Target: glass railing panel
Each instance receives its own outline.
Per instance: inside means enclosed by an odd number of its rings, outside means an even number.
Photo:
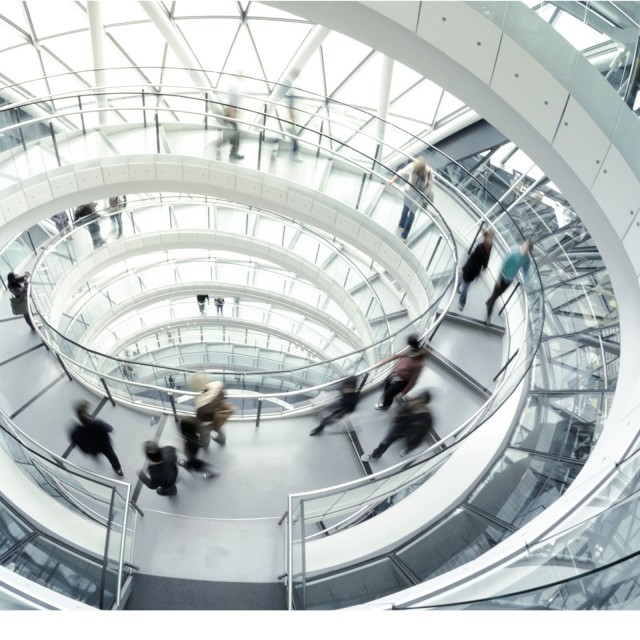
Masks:
[[[16,547],[32,534],[35,530],[10,510],[4,503],[0,502],[0,556],[4,556],[12,549]]]
[[[519,528],[542,511],[552,502],[562,495],[581,470],[582,465],[569,461],[544,458],[527,452],[507,449],[485,479],[471,495],[467,503],[510,526]]]
[[[306,577],[305,572],[305,557],[304,540],[306,536],[303,502],[290,503],[287,519],[287,536],[288,540],[287,551],[287,572],[288,606],[290,610],[294,605],[294,593],[298,596],[298,606],[304,607]]]
[[[39,536],[32,541],[25,544],[8,557],[3,558],[2,564],[17,574],[57,592],[94,607],[106,609],[111,608],[115,602],[115,593],[109,581],[104,580],[102,567],[99,563],[76,553],[42,536]]]
[[[492,521],[487,517],[463,507],[459,507],[430,529],[396,551],[396,555],[421,582],[464,564],[488,551],[511,534],[511,530],[506,526]]]
[[[413,586],[413,582],[409,579],[405,573],[391,557],[379,559],[368,564],[342,571],[328,578],[312,579],[307,581],[305,585],[305,610],[317,610],[343,608],[365,603]],[[301,602],[301,587],[297,586],[295,594],[297,602]]]

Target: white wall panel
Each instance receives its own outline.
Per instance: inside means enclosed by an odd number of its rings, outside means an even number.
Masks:
[[[185,162],[183,165],[183,173],[185,180],[191,181],[202,184],[208,184],[210,181],[209,164],[197,165],[190,162]]]
[[[18,190],[7,196],[2,198],[2,207],[3,215],[6,221],[12,220],[28,210],[27,198],[22,190]]]
[[[255,196],[261,196],[262,184],[261,180],[247,177],[237,174],[235,184],[236,190],[244,194]]]
[[[156,175],[156,170],[155,163],[149,161],[145,162],[141,161],[139,162],[129,160],[129,174],[131,180],[146,180],[155,179]]]
[[[49,183],[51,188],[52,196],[57,197],[77,192],[78,189],[75,172],[69,172],[64,174],[49,176]]]
[[[287,191],[285,186],[285,188],[264,182],[262,184],[262,197],[271,202],[281,205],[285,205],[287,200]]]
[[[313,202],[312,199],[293,192],[288,190],[287,197],[287,206],[296,211],[306,214],[311,214]]]
[[[358,239],[362,249],[365,253],[373,258],[376,257],[382,243],[380,237],[361,227],[358,232]]]
[[[378,2],[369,2],[361,3],[368,7],[394,21],[406,28],[414,32],[417,22],[421,3],[413,1],[406,2],[404,1],[382,1]]]
[[[638,210],[637,214],[623,240],[623,244],[627,250],[633,264],[636,276],[640,276],[640,210]]]
[[[112,163],[108,163],[103,160],[101,161],[102,166],[103,180],[105,184],[108,184],[125,181],[129,180],[130,176],[128,163],[124,162]]]
[[[104,181],[102,173],[102,167],[92,167],[80,168],[76,170],[76,180],[79,189],[86,189],[98,187],[104,185]]]
[[[568,91],[534,59],[523,51],[512,39],[505,35],[502,40],[490,85],[492,89],[509,103],[541,133],[547,141],[552,141],[568,97]]]
[[[33,207],[38,206],[52,199],[52,192],[48,181],[43,181],[41,182],[24,188],[24,193],[29,207]]]
[[[336,235],[339,237],[346,237],[352,240],[357,240],[360,227],[355,221],[338,214],[336,217],[335,223]]]
[[[423,2],[416,33],[442,51],[455,59],[469,71],[487,83],[490,81],[501,37],[501,30],[489,21],[467,20],[470,10],[464,3],[452,2]]]
[[[591,185],[595,179],[608,152],[610,143],[607,137],[593,124],[593,120],[575,100],[571,97],[568,102],[556,135],[553,140],[553,146],[585,184]]]
[[[614,214],[608,216],[618,236],[622,237],[631,224],[640,204],[640,184],[635,178],[631,170],[616,148],[611,147],[593,184],[592,191],[597,200],[603,203],[610,202],[613,197],[619,202]]]
[[[335,210],[321,203],[317,202],[313,202],[312,209],[312,213],[313,217],[324,224],[331,226],[335,225],[336,215],[337,215]]]

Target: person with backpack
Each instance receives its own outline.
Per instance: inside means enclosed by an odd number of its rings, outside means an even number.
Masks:
[[[148,441],[144,443],[144,449],[148,464],[146,469],[146,473],[142,470],[138,472],[138,477],[145,485],[151,489],[155,489],[158,495],[173,496],[177,494],[176,480],[178,475],[177,456],[175,447],[170,446],[160,447],[155,441]]]
[[[222,445],[226,444],[226,434],[223,426],[235,410],[234,406],[226,401],[224,385],[218,381],[208,382],[206,374],[202,373],[197,373],[190,377],[189,384],[190,388],[201,393],[195,399],[196,417],[199,422],[208,427],[211,434],[211,439]]]
[[[102,420],[91,416],[89,413],[89,403],[86,401],[81,401],[75,405],[74,410],[79,423],[75,427],[71,433],[71,441],[85,453],[94,456],[101,454],[105,456],[118,476],[124,477],[120,462],[113,448],[109,434],[113,431],[113,427],[109,424]]]
[[[406,445],[401,452],[401,456],[407,456],[423,442],[429,430],[433,429],[433,420],[429,405],[431,401],[431,393],[425,390],[402,404],[393,419],[391,427],[387,434],[371,454],[362,454],[361,460],[366,462],[372,459],[379,459],[384,453],[396,440],[404,438]]]

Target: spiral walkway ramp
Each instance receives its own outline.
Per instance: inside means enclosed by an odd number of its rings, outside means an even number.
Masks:
[[[627,69],[611,23],[639,33],[637,18],[614,3],[601,3],[602,20],[584,19],[603,39],[583,53],[553,29],[556,18],[518,3],[357,3],[275,2],[220,5],[239,25],[228,58],[240,62],[235,43],[259,39],[261,20],[300,28],[300,45],[269,78],[249,73],[200,64],[186,37],[189,10],[141,1],[127,20],[140,21],[182,66],[128,66],[137,73],[117,76],[105,57],[122,23],[103,3],[88,3],[76,26],[93,46],[91,72],[67,71],[38,80],[3,83],[0,167],[0,258],[6,272],[30,273],[29,309],[36,331],[11,314],[7,290],[1,296],[0,391],[0,608],[7,609],[551,609],[637,609],[635,523],[637,365],[633,359],[640,294],[636,240],[640,197],[635,67]],[[223,383],[234,409],[223,444],[212,441],[201,454],[220,474],[209,480],[180,468],[177,495],[169,498],[146,489],[136,475],[144,467],[143,442],[151,440],[183,450],[176,422],[194,413],[195,392],[189,383],[196,372]],[[391,365],[380,363],[417,332],[429,347],[427,363],[412,394],[428,388],[433,396],[434,427],[421,447],[404,458],[398,442],[380,460],[362,461],[388,431],[390,414],[373,409]],[[441,105],[454,96],[468,104],[422,130],[393,114],[394,83],[410,72],[442,85]],[[125,475],[115,476],[105,458],[90,458],[68,443],[74,405],[85,398],[96,416],[115,426],[112,438]],[[313,61],[330,59],[333,33],[370,51],[333,94],[303,87]],[[435,169],[434,201],[408,188],[419,212],[405,244],[396,226],[404,197],[399,169],[420,155]],[[529,278],[510,287],[486,325],[484,307],[508,249],[531,237],[535,242]],[[489,269],[472,285],[464,311],[457,305],[458,268],[487,228],[496,233]],[[357,375],[361,398],[355,412],[311,439],[308,433],[336,398],[341,380]],[[47,57],[56,47],[44,39],[44,14],[25,2],[20,14],[0,8],[0,17],[18,34],[25,18]],[[375,56],[380,72],[377,109],[357,107],[355,77]],[[98,219],[57,228],[51,216],[96,201]],[[230,143],[239,125],[242,157],[229,157]],[[239,86],[240,114],[230,115],[231,86]],[[600,57],[616,60],[618,74],[602,74]],[[122,210],[108,209],[109,196],[127,194]],[[200,309],[195,296],[207,294],[211,302]],[[351,86],[352,105],[339,90]],[[576,19],[563,2],[556,10]]]

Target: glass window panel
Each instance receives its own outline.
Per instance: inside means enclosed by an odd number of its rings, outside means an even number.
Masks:
[[[580,51],[591,46],[610,40],[610,38],[592,28],[568,13],[564,12],[553,22],[554,28],[569,42]]]
[[[239,20],[235,19],[228,20],[222,19],[212,20],[203,19],[199,20],[177,20],[177,25],[192,49],[197,59],[205,70],[221,71],[232,43],[238,30]],[[209,8],[204,15],[210,15],[214,6],[216,11],[227,3],[209,3]],[[235,68],[228,68],[228,72],[235,72]],[[178,3],[182,7],[182,2]],[[184,66],[180,64],[176,66]]]
[[[443,91],[440,104],[436,116],[436,122],[440,121],[455,112],[466,108],[465,104],[453,95],[446,91]]]
[[[439,86],[428,80],[424,79],[420,84],[413,88],[407,93],[393,103],[392,111],[396,115],[414,119],[423,122],[431,122],[435,117],[437,107],[443,91]]]
[[[325,67],[328,95],[333,95],[340,83],[347,78],[348,72],[356,67],[369,53],[371,49],[365,45],[339,33],[335,32],[330,32],[322,46]]]
[[[373,112],[377,111],[380,89],[382,78],[382,68],[383,56],[379,53],[374,53],[372,57],[367,60],[365,64],[356,71],[338,91],[336,91],[333,97],[341,102],[360,108],[369,109]]]
[[[139,24],[115,26],[111,27],[109,31],[116,41],[127,53],[133,64],[139,67],[149,67],[143,70],[145,74],[153,82],[158,82],[160,78],[160,71],[152,67],[162,67],[166,45],[166,41],[154,24],[147,23]]]
[[[226,60],[224,68],[224,72],[232,74],[236,74],[240,72],[248,78],[262,78],[263,74],[255,48],[244,25],[240,24],[235,40]],[[227,90],[234,81],[231,77],[222,80],[223,90]],[[238,80],[238,88],[241,94],[243,90],[243,82]]]
[[[308,24],[301,23],[270,21],[259,21],[255,20],[249,22],[249,27],[259,53],[267,78],[273,81],[279,80],[290,62],[309,33],[312,27]],[[253,7],[264,7],[258,3],[253,3],[250,12],[250,16],[253,11]]]
[[[27,43],[27,38],[8,24],[1,20],[0,21],[0,40],[3,49],[14,49],[14,48]],[[5,16],[9,17],[9,14],[14,10],[9,6],[13,3],[8,3],[7,6],[3,6],[2,11]],[[18,11],[22,14],[21,8],[22,5],[16,5]],[[19,18],[23,19],[22,15]]]
[[[176,7],[174,9],[176,18],[184,17],[203,16],[208,16],[212,15],[219,16],[233,16],[239,19],[239,11],[237,3],[233,2],[217,2],[212,4],[209,0],[181,0],[177,3],[170,2],[166,4]]]
[[[29,3],[26,5],[33,27],[36,39],[41,39],[54,34],[58,33],[64,29],[66,31],[74,31],[88,28],[88,19],[86,13],[79,8],[75,3],[69,2],[56,2],[54,3],[37,3],[33,4]]]
[[[312,55],[310,59],[305,65],[295,82],[297,91],[308,91],[319,96],[327,95],[325,91],[325,80],[324,69],[321,56],[319,50]]]
[[[32,47],[21,47],[17,50],[11,50],[0,53],[0,67],[7,72],[12,83],[18,83],[29,82],[24,88],[32,95],[48,95],[48,90],[45,81],[31,81],[35,78],[40,78],[44,75],[43,70],[36,52]]]
[[[103,22],[107,26],[113,24],[126,22],[143,21],[149,21],[149,16],[138,3],[122,2],[115,2],[111,3],[105,2],[100,5]],[[181,0],[180,5],[183,5],[190,0]]]

